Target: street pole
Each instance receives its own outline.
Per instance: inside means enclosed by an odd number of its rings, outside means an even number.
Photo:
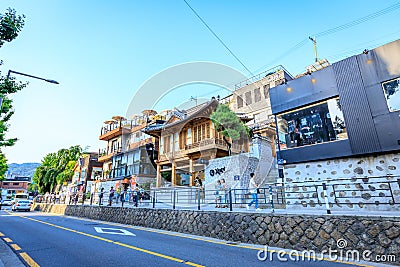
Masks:
[[[8,81],[11,73],[18,74],[24,76],[41,80],[51,83],[55,84],[59,84],[60,83],[54,80],[48,79],[47,79],[31,75],[15,71],[11,70],[9,70],[6,79],[6,81]],[[3,96],[0,96],[0,112],[1,110],[3,100]]]

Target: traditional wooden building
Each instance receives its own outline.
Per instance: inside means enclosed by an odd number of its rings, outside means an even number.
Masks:
[[[220,103],[213,98],[212,100],[184,111],[178,110],[171,111],[165,123],[149,125],[144,131],[160,140],[160,149],[157,164],[157,187],[164,186],[162,176],[171,178],[170,182],[173,186],[178,185],[193,185],[193,180],[197,176],[204,180],[204,175],[205,163],[209,160],[216,158],[224,157],[228,155],[228,150],[227,143],[223,140],[223,136],[216,130],[210,118],[210,116]],[[237,154],[241,152],[246,152],[250,149],[248,142],[242,141],[232,142],[231,151],[232,154]]]

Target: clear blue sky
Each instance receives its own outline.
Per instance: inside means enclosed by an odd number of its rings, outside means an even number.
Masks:
[[[16,113],[12,118],[8,137],[16,137],[20,139],[14,147],[3,149],[9,163],[38,162],[48,153],[74,145],[91,146],[92,152],[107,145],[98,139],[103,121],[119,114],[124,115],[135,92],[147,79],[166,68],[186,62],[207,61],[225,64],[248,74],[244,67],[235,59],[207,29],[182,0],[160,1],[50,0],[20,1],[0,0],[0,12],[4,13],[7,7],[14,7],[19,14],[26,14],[26,25],[16,40],[3,46],[0,50],[0,58],[5,62],[0,68],[3,76],[10,69],[60,81],[60,86],[18,76],[18,80],[30,82],[27,88],[13,96]],[[298,49],[287,53],[297,43],[313,35],[358,19],[396,4],[395,0],[279,1],[235,1],[187,0],[190,4],[253,74],[281,64],[295,76],[314,60],[313,47],[310,40]],[[332,63],[349,56],[400,38],[400,7],[386,14],[337,32],[317,38],[319,58],[326,58]],[[194,96],[216,95],[215,87],[191,85],[177,89],[155,106],[160,110],[177,106]]]

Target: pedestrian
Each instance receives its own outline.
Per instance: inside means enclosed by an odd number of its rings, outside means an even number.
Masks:
[[[225,180],[226,179],[221,179],[221,202],[222,208],[226,208],[228,207],[227,202],[227,186]]]
[[[55,201],[58,205],[60,202],[60,194],[58,191],[55,196]]]
[[[216,206],[214,207],[219,208],[221,207],[220,202],[221,204],[222,187],[221,182],[220,180],[217,180],[217,182],[215,186],[215,200]]]
[[[118,202],[121,196],[121,189],[119,186],[116,191],[116,204],[118,204]]]
[[[133,197],[133,199],[135,207],[138,207],[138,188],[136,185],[135,188],[134,188],[132,193]]]
[[[115,191],[112,185],[111,188],[109,192],[108,206],[111,206],[112,205],[112,201],[114,196]]]
[[[194,181],[195,186],[201,188],[202,186],[202,180],[197,176]]]
[[[100,192],[99,193],[99,205],[102,205],[102,201],[104,194],[104,188],[101,188]]]
[[[141,185],[139,188],[139,197],[140,205],[142,205],[145,194],[145,191],[142,187]]]
[[[259,186],[255,181],[255,175],[254,173],[250,173],[250,180],[248,190],[252,195],[252,201],[247,205],[246,206],[247,210],[249,210],[251,205],[254,203],[255,205],[256,210],[258,211],[260,210],[258,207],[258,195],[257,193]]]

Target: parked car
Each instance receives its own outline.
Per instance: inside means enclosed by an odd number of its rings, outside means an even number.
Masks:
[[[44,196],[42,195],[37,195],[33,200],[33,202],[40,203],[44,202]]]
[[[13,210],[11,211],[23,210],[30,211],[31,207],[31,204],[29,200],[16,200],[14,204],[13,204],[11,209]]]
[[[12,204],[12,200],[10,199],[4,199],[1,201],[1,205],[6,206],[11,206]]]

